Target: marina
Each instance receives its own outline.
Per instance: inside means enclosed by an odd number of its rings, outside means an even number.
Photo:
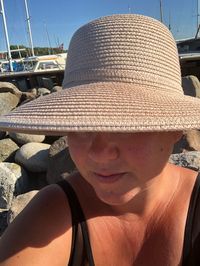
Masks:
[[[10,44],[4,7],[4,1],[0,0],[0,8],[2,16],[7,50],[7,59],[0,59],[0,81],[5,81],[10,82],[17,86],[21,91],[26,91],[32,88],[39,87],[51,88],[54,86],[61,86],[64,74],[65,65],[67,58],[67,53],[53,54],[38,56],[35,55],[31,26],[31,19],[27,2],[27,0],[24,0],[24,5],[25,9],[27,26],[30,48],[31,55],[21,58],[21,51],[26,49],[18,49],[14,51],[19,53],[19,59],[12,59],[12,54],[13,50],[10,49]],[[193,75],[200,79],[200,39],[198,35],[200,30],[198,8],[198,0],[197,2],[197,29],[195,37],[193,38],[177,41],[177,47],[179,52],[179,56],[182,76]],[[163,18],[163,2],[160,0],[160,21],[164,23]],[[47,29],[46,29],[48,40],[49,40]],[[171,28],[169,20],[169,30]]]
[[[18,71],[4,71],[0,73],[0,81],[10,82],[17,86],[21,91],[26,91],[32,88],[39,87],[44,87],[50,89],[55,86],[61,86],[64,74],[65,63],[67,54],[63,52],[63,54],[43,56],[36,56],[27,58],[20,61],[21,67],[22,65],[22,70]]]
[[[43,87],[51,89],[55,86],[60,86],[62,83],[64,72],[67,53],[53,54],[46,55],[40,56],[36,56],[34,50],[32,34],[31,29],[30,18],[27,0],[24,0],[24,2],[26,13],[26,17],[28,32],[32,55],[22,59],[20,49],[17,50],[20,56],[17,60],[12,58],[12,52],[10,48],[10,43],[8,34],[6,18],[5,13],[3,0],[0,0],[0,5],[3,22],[6,43],[7,45],[7,59],[0,59],[0,81],[10,82],[17,86],[21,91],[26,91],[32,88],[39,87]]]

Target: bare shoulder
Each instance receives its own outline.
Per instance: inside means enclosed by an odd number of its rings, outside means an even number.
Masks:
[[[191,186],[194,182],[195,183],[196,178],[198,174],[198,172],[191,169],[176,165],[172,164],[169,164],[171,168],[174,173],[176,172],[178,177],[180,178],[180,180],[183,184],[184,185],[186,183],[191,183]]]
[[[195,171],[188,168],[184,168],[179,166],[173,165],[172,164],[172,168],[179,180],[179,185],[177,191],[176,197],[176,201],[180,208],[180,204],[185,206],[186,209],[188,209],[189,204],[193,189],[197,178],[198,172]]]
[[[182,181],[183,187],[183,188],[186,187],[187,189],[187,186],[191,186],[192,189],[194,185],[197,177],[198,176],[198,172],[188,168],[179,167],[180,171],[180,176]]]
[[[36,194],[36,195],[21,213],[17,217],[4,233],[0,241],[0,265],[13,265],[11,266],[19,265],[23,266],[24,265],[66,265],[68,261],[71,247],[71,217],[70,210],[66,196],[62,190],[58,185],[49,185]]]

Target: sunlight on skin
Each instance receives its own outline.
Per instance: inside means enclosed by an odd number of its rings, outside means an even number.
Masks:
[[[174,143],[180,138],[181,134],[180,132],[148,133],[104,133],[85,132],[81,133],[68,133],[68,143],[71,156],[85,180],[93,187],[98,197],[104,202],[111,205],[119,205],[127,203],[137,195],[142,194],[141,192],[151,190],[153,191],[152,187],[161,181],[162,174],[172,150]]]

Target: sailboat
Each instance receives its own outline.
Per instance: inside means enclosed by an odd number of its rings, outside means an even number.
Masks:
[[[0,0],[1,6],[1,11],[3,18],[4,29],[7,47],[8,55],[8,61],[6,62],[2,62],[1,67],[1,72],[11,72],[22,71],[22,70],[35,72],[45,70],[60,69],[64,69],[65,65],[65,62],[67,54],[65,53],[56,55],[40,56],[35,56],[31,28],[29,11],[28,7],[27,0],[24,0],[26,15],[27,26],[29,35],[29,41],[31,49],[31,56],[27,58],[22,60],[22,58],[17,60],[13,60],[12,57],[10,48],[10,44],[8,35],[6,19],[3,0]],[[16,50],[19,52],[21,49]]]
[[[8,59],[10,67],[10,71],[13,71],[12,60],[12,58],[10,48],[10,44],[8,34],[7,28],[7,24],[5,15],[4,4],[3,0],[0,0],[1,7],[1,11],[3,19],[3,21],[5,36],[6,42],[8,54]]]
[[[27,2],[27,0],[24,0],[26,12],[26,19],[28,27],[30,45],[31,47],[32,56],[28,57],[24,59],[14,60],[12,59],[9,40],[8,35],[6,19],[3,0],[0,0],[1,7],[1,11],[3,19],[4,29],[7,48],[8,58],[7,62],[3,61],[0,65],[0,69],[3,71],[0,74],[0,81],[4,81],[13,82],[13,80],[18,87],[24,91],[30,88],[39,86],[46,87],[42,81],[49,79],[53,85],[61,85],[63,80],[65,64],[67,55],[66,53],[57,54],[55,55],[39,56],[35,56],[32,36],[31,29],[29,12]],[[22,69],[16,69],[17,64],[24,67]],[[16,70],[21,70],[17,72]]]
[[[181,40],[177,40],[177,46],[179,54],[182,76],[193,75],[200,79],[200,43],[199,32],[200,28],[199,19],[199,1],[197,0],[196,4],[196,11],[197,9],[196,16],[196,23],[197,21],[196,29],[197,27],[195,37],[186,39]]]

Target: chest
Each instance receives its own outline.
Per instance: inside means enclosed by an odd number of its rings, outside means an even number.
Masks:
[[[129,265],[140,266],[144,265],[153,266],[167,265],[168,266],[180,265],[182,255],[182,251],[184,235],[184,226],[179,223],[178,225],[172,224],[156,225],[149,228],[148,229],[141,225],[124,226],[109,222],[109,226],[106,222],[98,223],[98,227],[92,228],[94,229],[91,233],[91,242],[93,254],[95,261],[95,265],[106,265],[125,266]]]

